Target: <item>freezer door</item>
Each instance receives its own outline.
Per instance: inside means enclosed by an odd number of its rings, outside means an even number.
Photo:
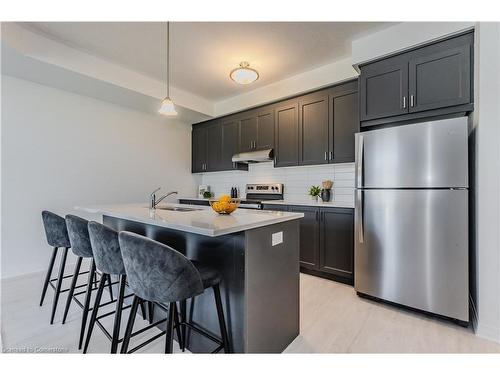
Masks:
[[[468,187],[468,151],[467,140],[468,136],[467,117],[450,119],[414,124],[364,132],[356,134],[356,186],[367,188],[431,188],[454,187]]]
[[[355,291],[389,301],[465,321],[469,321],[468,308],[468,190],[358,190],[356,194],[355,217]]]

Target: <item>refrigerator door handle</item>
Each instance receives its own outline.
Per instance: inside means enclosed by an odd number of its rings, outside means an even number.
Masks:
[[[363,187],[363,165],[364,143],[364,138],[362,134],[358,134],[358,147],[357,151],[358,155],[357,160],[357,185],[355,185],[359,188]]]
[[[358,242],[360,243],[364,243],[364,221],[363,204],[364,206],[363,197],[363,191],[361,190],[357,190],[357,201],[356,207],[358,207],[358,219],[357,217],[358,223]]]

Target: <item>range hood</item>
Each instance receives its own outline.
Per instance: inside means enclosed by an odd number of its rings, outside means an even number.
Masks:
[[[264,150],[254,151],[239,153],[232,156],[232,162],[237,163],[252,163],[265,162],[272,161],[274,157],[273,149],[266,149]]]

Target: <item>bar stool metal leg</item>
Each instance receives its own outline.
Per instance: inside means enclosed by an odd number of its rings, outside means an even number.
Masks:
[[[182,300],[180,303],[181,317],[183,323],[187,323],[187,315],[186,300]],[[187,328],[185,324],[182,324],[181,329],[181,336],[182,338],[181,343],[182,341],[181,348],[182,352],[184,352],[186,347],[186,339],[187,337],[186,332],[187,334],[186,328]]]
[[[103,273],[100,280],[99,285],[96,296],[95,301],[90,320],[87,334],[83,351],[84,355],[87,351],[91,336],[93,328],[95,324],[100,303],[105,285],[107,279],[109,279],[109,275]]]
[[[148,319],[150,324],[154,323],[153,322],[154,316],[154,303],[150,301],[148,301],[148,309],[147,307],[148,313]]]
[[[221,297],[219,283],[213,286],[214,295],[219,323],[221,336],[223,343],[225,353],[230,353],[231,351],[229,347],[229,341],[226,326],[223,309]]]
[[[174,320],[177,338],[178,339],[179,347],[182,348],[183,346],[182,337],[180,327],[179,315],[178,310],[177,304],[178,303],[174,302]]]
[[[92,286],[94,275],[95,277],[96,269],[95,264],[93,259],[91,259],[90,270],[88,278],[86,294],[85,301],[83,309],[81,327],[80,331],[79,344],[78,348],[81,349],[82,347],[85,330],[90,303],[91,296],[92,290]]]
[[[62,324],[66,324],[65,323],[71,302],[73,298],[75,288],[79,275],[81,265],[83,257],[77,257],[77,261],[75,267],[73,276],[69,292],[67,298],[66,304],[63,317]]]
[[[54,296],[51,316],[50,323],[51,324],[53,324],[54,319],[56,311],[61,288],[63,280],[65,266],[68,249],[66,246],[63,251],[62,257],[61,259],[58,277],[57,283]]]
[[[49,265],[45,279],[43,286],[43,288],[40,301],[40,306],[42,306],[51,277],[58,249],[57,247],[54,247],[53,250],[49,263]]]
[[[134,297],[131,308],[130,315],[128,320],[124,337],[120,353],[125,354],[127,353],[130,340],[137,311],[140,300],[140,298],[136,296],[134,296]]]
[[[165,353],[169,354],[173,353],[173,329],[174,325],[175,307],[175,302],[171,302],[169,305],[168,317],[166,330],[166,334]]]
[[[144,321],[146,319],[146,315],[145,302],[142,300],[141,299],[140,304],[141,314]]]
[[[120,275],[120,281],[118,298],[116,304],[116,309],[115,314],[113,331],[112,338],[111,353],[117,353],[119,338],[120,328],[121,322],[122,308],[124,299],[126,284],[126,275]]]
[[[108,285],[110,297],[111,302],[114,298],[113,297],[112,282],[111,277],[112,276],[108,275]]]

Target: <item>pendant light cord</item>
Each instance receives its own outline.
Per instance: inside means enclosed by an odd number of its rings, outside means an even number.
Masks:
[[[169,22],[167,22],[167,46],[166,50],[167,54],[167,98],[170,98],[169,93],[169,86],[170,78],[169,80],[170,72],[170,63],[169,58],[170,56],[169,52],[170,44],[170,37],[169,26]]]

